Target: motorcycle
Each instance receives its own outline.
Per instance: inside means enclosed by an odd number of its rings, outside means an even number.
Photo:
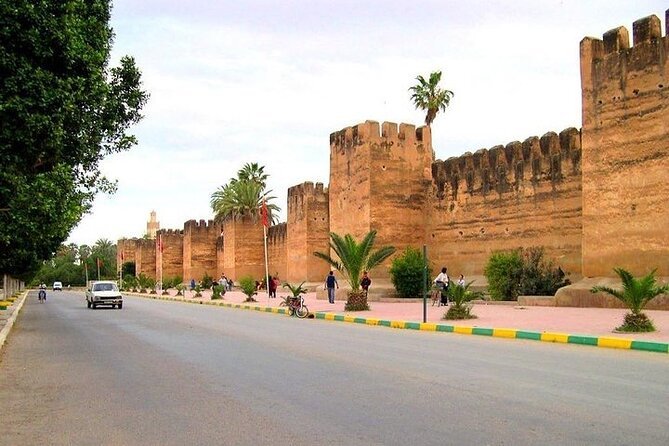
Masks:
[[[38,299],[40,303],[44,303],[46,300],[46,290],[42,289],[40,289],[38,293]]]

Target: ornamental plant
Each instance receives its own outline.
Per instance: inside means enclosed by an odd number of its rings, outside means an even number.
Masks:
[[[251,276],[245,276],[239,279],[240,288],[247,297],[244,302],[257,302],[253,296],[257,294],[256,289],[256,283],[255,279]]]
[[[596,286],[591,289],[591,293],[603,292],[613,296],[618,299],[626,305],[630,312],[625,315],[623,324],[615,329],[616,331],[629,332],[651,332],[656,330],[652,322],[643,311],[646,304],[656,297],[663,294],[669,293],[669,284],[658,285],[656,281],[655,274],[656,270],[651,271],[648,275],[637,279],[629,272],[621,268],[615,268],[614,271],[620,278],[622,282],[622,289],[615,289],[604,286]]]
[[[425,260],[421,251],[412,247],[407,247],[401,254],[393,259],[390,269],[391,280],[399,296],[403,298],[412,298],[421,296],[423,289],[423,270],[425,267]],[[431,269],[428,264],[426,276],[427,282],[427,289],[430,288]]]

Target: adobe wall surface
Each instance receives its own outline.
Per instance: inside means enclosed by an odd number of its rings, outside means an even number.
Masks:
[[[249,218],[244,218],[239,220],[231,219],[226,220],[223,225],[224,243],[224,272],[227,277],[231,278],[236,282],[243,276],[250,275],[259,281],[265,274],[264,257],[263,227],[260,221],[254,221]]]
[[[281,223],[268,228],[267,242],[268,250],[268,272],[271,277],[277,276],[280,282],[287,280],[287,266],[286,262],[287,258],[287,223]],[[279,287],[279,291],[281,291],[281,287]]]
[[[135,258],[136,254],[137,238],[129,239],[122,238],[117,241],[117,259],[116,259],[119,270],[123,263],[130,262],[136,262]]]
[[[434,159],[429,128],[403,124],[384,122],[381,129],[375,120],[352,126],[330,135],[330,184],[329,189],[330,211],[330,231],[343,235],[349,233],[359,239],[371,230],[377,230],[376,247],[392,245],[401,250],[405,247],[422,245],[427,223],[426,206],[431,180],[431,166]],[[378,278],[388,278],[389,259],[373,273]]]
[[[145,276],[156,279],[156,242],[152,239],[137,239],[135,259],[136,263],[136,275],[144,274]]]
[[[288,195],[286,256],[287,260],[287,280],[292,283],[311,282],[321,282],[329,270],[328,264],[314,256],[314,251],[329,253],[329,209],[328,190],[320,183],[306,182],[289,188]]]
[[[198,222],[194,220],[190,220],[184,224],[183,245],[183,280],[188,283],[192,279],[199,281],[204,277],[205,273],[214,278],[217,273],[217,255],[216,242],[217,238],[221,233],[221,225],[211,220],[207,221],[201,220]]]
[[[581,142],[578,130],[571,128],[558,134],[550,132],[540,138],[531,137],[522,142],[515,142],[433,163],[434,187],[432,191],[427,237],[428,255],[435,273],[443,266],[447,266],[452,277],[462,274],[469,276],[483,274],[485,265],[492,251],[535,246],[545,246],[547,256],[552,259],[575,279],[581,276]]]
[[[225,273],[224,262],[224,236],[220,234],[216,241],[216,250],[217,272],[214,278],[218,280]]]
[[[613,276],[612,267],[622,267],[636,274],[645,274],[658,267],[658,275],[669,276],[669,207],[666,202],[669,191],[669,48],[669,38],[663,37],[659,17],[650,16],[633,23],[633,46],[630,48],[629,33],[623,26],[604,33],[603,39],[584,38],[580,46],[582,95],[583,176],[583,275],[588,276]]]
[[[159,275],[161,259],[162,259],[162,273],[163,279],[171,278],[179,276],[183,278],[183,239],[184,241],[183,231],[179,230],[165,229],[157,231],[157,237],[161,242],[163,247],[162,252],[158,254],[157,274]]]

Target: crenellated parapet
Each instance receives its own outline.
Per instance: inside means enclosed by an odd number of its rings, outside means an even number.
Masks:
[[[456,199],[459,193],[465,192],[471,195],[478,194],[486,195],[494,192],[500,195],[517,190],[528,180],[535,184],[540,182],[549,181],[554,184],[560,182],[567,176],[580,175],[581,147],[580,132],[574,128],[568,128],[558,134],[549,132],[540,137],[532,136],[522,142],[514,141],[504,145],[498,145],[488,149],[480,149],[474,153],[468,152],[461,156],[450,158],[444,161],[438,160],[432,164],[432,176],[438,199],[447,198]]]
[[[208,220],[200,219],[199,221],[195,220],[189,220],[184,223],[184,233],[187,233],[196,231],[201,232],[216,231],[220,231],[221,225],[213,220]]]
[[[288,221],[293,222],[304,219],[306,214],[309,212],[309,207],[319,203],[327,207],[328,197],[328,189],[324,187],[323,183],[304,182],[298,185],[293,186],[288,189],[287,202]]]
[[[662,36],[662,28],[660,19],[655,14],[638,20],[633,23],[632,46],[630,46],[629,31],[623,26],[615,28],[604,33],[602,39],[587,37],[580,42],[581,72],[582,86],[584,95],[602,89],[607,90],[611,93],[595,99],[598,107],[619,101],[626,96],[638,96],[669,87],[668,82],[664,81],[651,83],[637,82],[637,78],[644,77],[649,71],[659,73],[662,77],[666,76],[666,58],[669,51],[669,38]],[[669,17],[669,9],[665,14]],[[588,104],[584,102],[584,107]]]
[[[284,243],[287,235],[287,223],[281,223],[276,225],[269,227],[267,231],[267,235],[268,243],[273,244],[279,244]]]
[[[403,123],[398,124],[390,122],[383,122],[380,128],[378,121],[367,120],[363,123],[348,127],[336,132],[330,133],[330,142],[331,150],[346,150],[364,143],[371,142],[383,142],[387,144],[399,146],[410,145],[414,145],[418,143],[429,143],[431,146],[431,137],[430,128],[426,126],[416,128],[416,126],[411,124]]]

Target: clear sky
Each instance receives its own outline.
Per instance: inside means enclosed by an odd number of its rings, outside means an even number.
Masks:
[[[213,218],[209,203],[211,193],[230,179],[245,162],[257,162],[265,166],[284,222],[287,188],[305,181],[329,183],[329,133],[366,120],[404,122],[421,125],[425,115],[411,105],[408,89],[419,75],[442,69],[442,86],[456,93],[449,108],[433,122],[433,145],[438,160],[471,151],[581,125],[579,42],[584,36],[600,37],[609,29],[625,25],[632,35],[632,21],[655,13],[665,24],[666,1],[654,0],[506,0],[434,1],[304,0],[114,0],[112,23],[116,36],[112,58],[115,63],[123,55],[133,55],[143,74],[144,87],[151,95],[141,123],[132,129],[140,143],[130,151],[108,157],[101,165],[104,174],[119,181],[117,194],[98,196],[92,210],[73,231],[68,242],[93,244],[97,239],[142,236],[151,210],[155,210],[162,228],[183,229],[184,220]]]

